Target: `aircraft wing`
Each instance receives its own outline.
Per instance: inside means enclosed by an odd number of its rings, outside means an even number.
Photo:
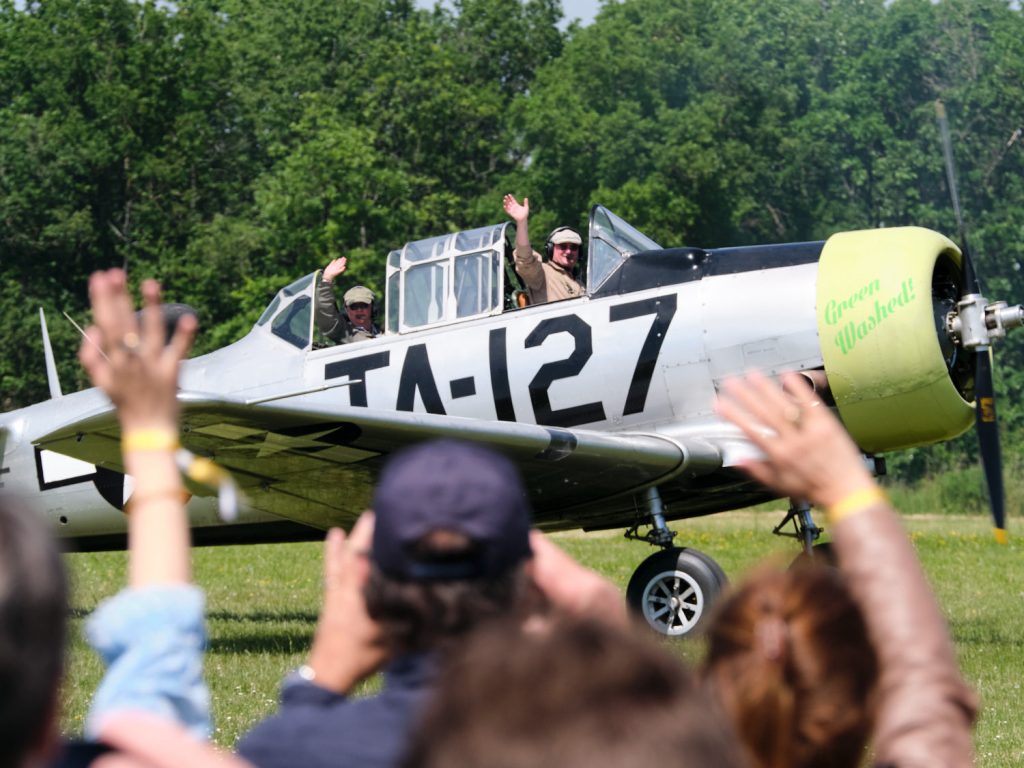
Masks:
[[[410,444],[436,437],[452,437],[484,444],[508,456],[520,468],[540,526],[551,529],[581,527],[593,520],[595,506],[700,467],[702,472],[722,465],[718,450],[700,441],[685,442],[654,434],[612,433],[397,411],[286,406],[276,403],[254,405],[213,396],[182,393],[182,445],[199,455],[206,456],[232,472],[250,506],[322,529],[334,525],[349,526],[362,510],[370,506],[373,487],[386,456]],[[35,441],[39,446],[122,472],[119,423],[111,406],[67,424]]]

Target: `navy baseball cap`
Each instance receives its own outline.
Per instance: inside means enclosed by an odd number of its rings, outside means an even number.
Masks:
[[[493,578],[503,575],[531,555],[529,540],[531,512],[519,474],[510,461],[494,451],[474,444],[448,439],[422,443],[397,454],[387,463],[379,479],[373,502],[375,518],[371,558],[384,574],[401,580],[428,581]],[[442,530],[462,534],[473,543],[466,553],[440,560],[424,560],[416,555],[415,546],[426,534]]]

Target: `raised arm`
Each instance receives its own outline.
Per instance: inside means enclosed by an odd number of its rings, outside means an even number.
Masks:
[[[287,677],[282,688],[281,707],[278,712],[254,726],[238,743],[237,749],[240,755],[261,766],[287,766],[303,764],[309,754],[323,747],[322,736],[314,736],[309,713],[338,706],[358,683],[382,667],[388,659],[388,652],[382,639],[380,626],[368,614],[363,591],[369,574],[369,555],[375,516],[367,511],[359,519],[348,535],[336,528],[329,531],[325,540],[323,602],[308,662]],[[348,721],[341,716],[341,725]]]
[[[331,529],[325,539],[324,560],[324,591],[323,602],[307,666],[303,669],[311,682],[339,694],[348,694],[355,685],[379,669],[388,658],[378,624],[368,615],[363,594],[369,571],[368,553],[371,545],[374,520],[372,512],[366,512],[359,519],[347,537],[341,529]]]
[[[541,259],[531,246],[528,229],[529,205],[528,197],[520,204],[512,194],[506,194],[503,200],[503,208],[516,225],[516,237],[514,251],[514,267],[529,289],[532,301],[546,301],[546,283]],[[543,295],[542,299],[537,298],[538,293]]]
[[[314,320],[317,328],[324,336],[337,343],[342,341],[349,329],[350,324],[344,312],[340,311],[336,302],[333,290],[333,281],[347,270],[347,257],[340,257],[333,260],[324,268],[315,292]]]
[[[178,367],[190,347],[196,331],[196,318],[183,314],[169,343],[165,344],[164,322],[160,308],[160,286],[152,279],[142,283],[144,303],[142,324],[138,324],[127,289],[125,272],[117,269],[93,274],[88,285],[95,323],[87,332],[89,340],[81,346],[80,359],[94,384],[106,392],[116,407],[122,435],[122,450],[127,472],[135,479],[135,489],[130,499],[127,518],[129,542],[129,584],[135,588],[155,584],[177,584],[190,582],[190,539],[185,507],[186,493],[175,460],[179,434],[177,393]]]
[[[864,617],[880,663],[879,710],[873,733],[877,764],[905,768],[936,766],[964,768],[973,764],[971,728],[977,709],[976,697],[961,678],[948,628],[911,544],[894,510],[867,470],[860,453],[838,421],[797,374],[784,376],[784,390],[758,373],[750,373],[746,379],[727,382],[718,406],[719,414],[739,426],[764,455],[764,459],[747,462],[743,467],[758,481],[786,495],[805,499],[826,510],[839,566]]]
[[[129,557],[129,588],[99,606],[85,627],[91,645],[102,657],[108,669],[93,699],[86,725],[86,735],[96,739],[113,716],[145,711],[181,725],[197,738],[207,738],[211,729],[208,691],[202,676],[202,653],[205,643],[204,594],[190,583],[190,540],[185,490],[176,462],[179,410],[176,397],[179,363],[188,351],[196,330],[196,318],[187,315],[180,318],[170,342],[166,344],[158,283],[149,279],[142,284],[144,307],[141,325],[136,319],[123,270],[94,273],[89,286],[94,318],[79,356],[92,381],[112,399],[120,419],[125,470],[134,477],[135,488],[127,506]]]
[[[619,589],[606,578],[577,562],[540,531],[532,530],[530,536],[531,549],[534,554],[527,567],[534,583],[553,608],[562,612],[582,618],[595,618],[618,626],[628,626],[630,621],[624,597]]]

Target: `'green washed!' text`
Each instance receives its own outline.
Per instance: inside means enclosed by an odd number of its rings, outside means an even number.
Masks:
[[[891,317],[895,312],[917,299],[912,278],[908,278],[901,283],[898,292],[889,299],[873,298],[873,307],[869,307],[870,314],[862,320],[850,320],[841,326],[834,338],[834,343],[844,355],[849,353],[858,343],[869,335],[883,322]],[[834,326],[841,322],[845,314],[858,305],[869,301],[880,292],[880,281],[875,279],[841,301],[831,300],[825,305],[824,318],[826,325]]]

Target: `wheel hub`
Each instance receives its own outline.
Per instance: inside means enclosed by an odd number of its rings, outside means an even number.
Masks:
[[[642,598],[642,609],[645,619],[660,632],[667,635],[683,635],[690,631],[697,623],[703,614],[704,600],[702,591],[690,575],[680,570],[663,572],[649,581]]]

